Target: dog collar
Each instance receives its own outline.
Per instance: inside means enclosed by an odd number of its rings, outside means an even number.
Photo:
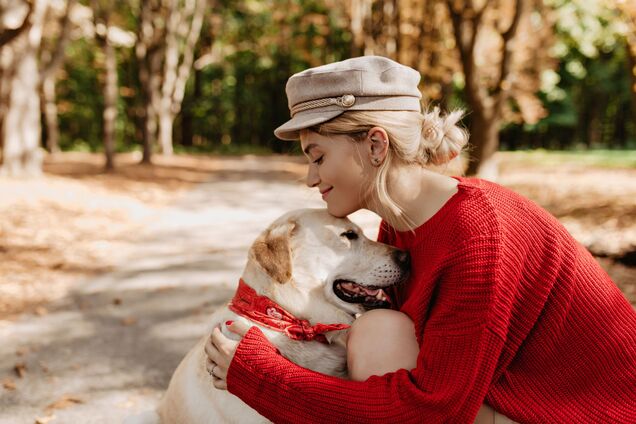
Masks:
[[[297,318],[267,297],[258,295],[255,290],[250,287],[240,278],[237,290],[233,298],[228,305],[229,309],[241,316],[256,322],[264,326],[286,334],[290,338],[295,340],[312,341],[318,341],[324,343],[328,343],[327,339],[324,335],[326,332],[346,329],[350,327],[348,324],[323,324],[319,323],[312,326],[310,322],[306,320]]]

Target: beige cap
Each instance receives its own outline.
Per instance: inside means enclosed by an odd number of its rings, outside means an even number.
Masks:
[[[398,63],[390,59],[378,56],[363,56],[304,70],[289,77],[286,88],[291,119],[273,131],[277,137],[284,140],[299,140],[299,131],[330,120],[349,110],[398,110],[421,111],[420,99],[421,95],[418,86],[420,75],[416,70]]]

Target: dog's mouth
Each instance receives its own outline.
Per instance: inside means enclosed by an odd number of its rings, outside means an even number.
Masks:
[[[363,286],[352,281],[339,279],[334,281],[333,286],[333,290],[337,297],[346,302],[351,303],[359,303],[366,309],[390,308],[391,304],[390,300],[382,288],[374,286]]]

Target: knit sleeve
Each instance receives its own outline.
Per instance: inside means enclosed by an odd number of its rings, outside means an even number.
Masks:
[[[433,422],[465,423],[473,421],[489,387],[503,343],[502,339],[487,321],[495,296],[494,292],[496,273],[492,266],[497,260],[483,260],[488,248],[481,245],[475,249],[465,246],[452,255],[428,320],[419,327],[425,329],[419,339],[421,346],[416,368],[410,371],[402,370],[380,376],[374,376],[363,382],[356,382],[324,375],[301,367],[284,358],[257,328],[252,328],[240,342],[228,373],[228,390],[274,423],[314,423],[337,422],[376,423],[410,423]],[[421,320],[426,316],[426,311],[421,311]]]

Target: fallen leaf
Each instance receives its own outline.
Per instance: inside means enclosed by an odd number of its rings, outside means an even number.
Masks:
[[[137,323],[138,319],[134,317],[127,317],[123,319],[122,318],[121,323],[122,325],[126,326],[135,325],[133,324]]]
[[[23,356],[30,352],[28,347],[21,347],[16,350],[16,355],[19,356]]]
[[[41,306],[37,306],[34,311],[36,315],[41,316],[48,314],[48,310],[45,307]]]
[[[47,411],[55,409],[64,409],[72,406],[77,404],[81,404],[85,402],[81,398],[71,395],[64,395],[59,399],[52,403],[46,406]]]
[[[14,364],[14,371],[19,378],[23,378],[26,373],[27,368],[25,363],[21,362]]]
[[[35,424],[46,424],[52,421],[56,418],[54,414],[43,417],[39,417],[35,419]]]
[[[10,378],[5,378],[2,383],[3,387],[8,390],[15,390],[16,388],[15,382]]]

